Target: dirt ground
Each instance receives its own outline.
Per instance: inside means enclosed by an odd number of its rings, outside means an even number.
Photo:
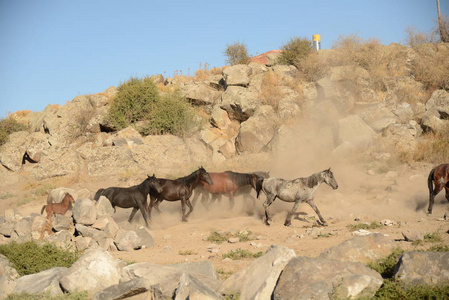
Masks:
[[[418,249],[409,242],[404,241],[401,232],[408,229],[429,233],[439,232],[445,245],[449,245],[449,221],[445,221],[443,217],[449,210],[449,204],[442,193],[437,196],[433,214],[429,216],[426,214],[428,201],[427,177],[432,165],[426,164],[397,166],[388,171],[372,169],[360,166],[356,167],[337,163],[333,168],[334,175],[340,185],[336,191],[324,184],[317,191],[315,201],[323,216],[330,225],[326,227],[319,227],[320,235],[310,235],[312,228],[317,226],[315,212],[306,204],[300,205],[290,227],[283,226],[286,214],[293,206],[277,199],[270,208],[274,214],[272,226],[266,226],[263,222],[263,203],[265,196],[244,203],[242,198],[237,198],[235,207],[231,210],[228,200],[225,196],[220,203],[212,203],[209,212],[198,201],[187,223],[181,222],[181,202],[164,202],[160,205],[163,215],[153,211],[151,230],[156,245],[151,248],[125,252],[113,251],[112,255],[129,263],[146,262],[165,264],[210,260],[223,278],[247,265],[251,259],[235,260],[223,259],[223,255],[235,249],[247,250],[253,253],[266,250],[272,245],[283,245],[294,250],[297,256],[316,257],[324,250],[354,237],[348,225],[363,222],[381,222],[388,220],[395,222],[392,226],[384,226],[370,232],[382,232],[397,241],[398,246],[404,249]],[[0,216],[9,208],[14,208],[23,216],[39,212],[46,200],[46,195],[38,196],[35,200],[19,206],[18,203],[33,189],[45,183],[35,183],[26,173],[22,173],[14,183],[2,183],[0,194]],[[139,183],[143,176],[138,176],[126,181],[110,181],[106,184],[104,178],[80,178],[56,181],[57,185],[76,189],[87,188],[94,194],[98,188],[108,186],[128,186]],[[212,242],[207,240],[212,231],[237,233],[243,231],[251,232],[253,240],[234,243],[225,242],[218,244],[219,252],[211,253],[208,249]],[[287,174],[275,169],[271,176],[282,177],[288,179],[308,176],[315,172],[300,172],[295,169]],[[117,222],[126,222],[131,210],[119,209],[113,216]],[[139,212],[131,225],[145,225]],[[424,243],[421,248],[431,247],[432,243]]]

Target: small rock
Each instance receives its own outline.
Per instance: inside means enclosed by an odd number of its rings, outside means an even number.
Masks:
[[[406,241],[408,241],[412,242],[418,240],[424,240],[424,233],[419,231],[406,230],[402,232],[402,234]]]
[[[231,237],[228,239],[228,243],[238,243],[240,240],[240,238],[238,237]]]
[[[372,233],[368,231],[363,229],[360,229],[357,231],[352,232],[353,235],[360,236],[366,236],[371,234]]]
[[[393,226],[397,224],[397,223],[391,220],[387,219],[384,220],[380,223],[383,224],[385,226]]]

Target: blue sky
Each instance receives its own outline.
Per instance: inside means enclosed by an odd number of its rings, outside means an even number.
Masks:
[[[192,76],[206,62],[211,68],[225,65],[224,51],[227,45],[236,42],[246,43],[250,56],[274,49],[278,49],[293,37],[307,37],[311,39],[313,34],[321,34],[322,49],[331,48],[334,42],[341,36],[356,34],[365,39],[376,38],[383,44],[404,43],[406,37],[405,28],[412,27],[424,32],[430,32],[435,26],[437,18],[436,0],[381,0],[265,1],[201,1],[75,0],[0,0],[0,117],[5,117],[7,113],[22,110],[42,111],[48,104],[64,104],[78,95],[99,93],[111,86],[117,86],[130,78],[158,74],[171,78],[176,71]],[[442,14],[449,15],[449,0],[440,0]]]

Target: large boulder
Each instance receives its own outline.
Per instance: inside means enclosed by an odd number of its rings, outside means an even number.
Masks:
[[[241,124],[240,130],[236,140],[236,150],[240,153],[258,153],[267,145],[274,136],[276,131],[277,117],[272,107],[267,105],[259,107],[254,116]]]
[[[295,251],[283,246],[272,245],[264,255],[258,258],[245,268],[234,274],[224,281],[219,290],[223,294],[234,294],[239,293],[242,300],[247,299],[270,299],[277,282],[278,278],[285,266],[292,258],[296,257]]]
[[[69,292],[88,290],[90,293],[94,293],[113,285],[118,284],[120,280],[121,267],[119,261],[115,259],[106,251],[96,248],[92,248],[85,251],[83,255],[70,267],[65,275],[61,278],[60,283],[63,290]]]
[[[197,105],[210,105],[214,103],[219,99],[220,99],[221,93],[216,90],[209,85],[205,83],[190,83],[182,87],[182,91],[185,97],[191,102]]]
[[[12,264],[4,255],[0,254],[0,299],[5,299],[9,293],[10,294],[13,291],[17,283],[17,279],[20,277],[17,271],[13,268]]]
[[[73,217],[76,223],[78,224],[87,225],[91,225],[95,222],[97,215],[97,213],[95,205],[95,201],[85,198],[81,198],[83,199],[78,199],[75,203],[73,207]]]
[[[334,297],[338,299],[367,298],[373,297],[382,284],[383,280],[380,274],[371,269],[364,264],[338,261],[319,258],[298,257],[290,260],[282,272],[280,276],[273,294],[272,299],[328,299]]]
[[[50,269],[34,274],[26,275],[21,277],[17,280],[17,284],[13,292],[15,294],[25,293],[32,294],[36,294],[47,293],[52,296],[63,295],[63,293],[59,284],[60,279],[66,274],[68,268],[64,267],[58,267]]]
[[[250,77],[252,70],[248,65],[240,64],[238,65],[230,66],[224,69],[223,72],[223,77],[225,81],[227,86],[241,86],[246,87],[249,85]]]
[[[236,120],[240,122],[244,121],[253,115],[256,109],[261,105],[262,101],[258,96],[259,94],[257,91],[243,87],[239,86],[229,86],[226,90],[222,95],[221,107],[227,111],[229,116],[231,120]]]
[[[426,103],[426,110],[429,111],[437,116],[438,116],[443,119],[448,119],[449,117],[449,92],[448,92],[444,90],[435,90],[429,100]]]
[[[449,284],[449,252],[432,252],[406,252],[402,254],[397,265],[396,265],[394,277],[400,282],[409,286],[421,285],[440,286]]]
[[[357,236],[342,243],[327,249],[322,252],[319,257],[321,258],[344,261],[366,263],[388,256],[397,245],[390,238],[386,237],[379,233],[376,233],[365,236]]]

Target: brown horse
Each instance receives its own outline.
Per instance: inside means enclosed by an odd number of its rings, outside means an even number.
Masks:
[[[432,214],[433,205],[435,196],[444,188],[446,191],[445,197],[449,202],[449,164],[441,164],[430,171],[428,178],[429,199],[428,214]]]
[[[71,203],[75,202],[74,198],[68,193],[66,193],[61,203],[50,203],[46,205],[43,206],[41,210],[41,214],[43,214],[44,209],[45,210],[47,215],[46,217],[49,221],[51,217],[51,216],[55,214],[59,214],[64,215],[70,207]]]
[[[182,221],[187,223],[187,219],[193,210],[193,207],[189,199],[191,197],[193,190],[201,181],[205,181],[210,184],[214,184],[208,172],[201,166],[199,169],[190,174],[190,175],[173,180],[160,178],[159,182],[162,188],[160,192],[152,190],[150,192],[149,218],[151,218],[151,211],[153,207],[160,213],[161,213],[158,207],[163,200],[172,201],[181,201],[182,215]],[[189,208],[189,212],[186,214],[186,204]]]
[[[201,203],[208,209],[209,195],[212,195],[212,201],[217,199],[221,200],[221,196],[225,195],[229,197],[231,210],[234,206],[234,197],[239,194],[244,195],[245,197],[250,197],[251,188],[257,191],[257,185],[262,183],[262,179],[268,177],[268,173],[263,172],[247,173],[239,173],[231,171],[224,171],[226,172],[214,173],[209,173],[213,181],[213,185],[203,181],[195,190],[195,195],[192,201],[195,205],[195,203],[201,194]],[[253,205],[255,201],[253,197]]]

